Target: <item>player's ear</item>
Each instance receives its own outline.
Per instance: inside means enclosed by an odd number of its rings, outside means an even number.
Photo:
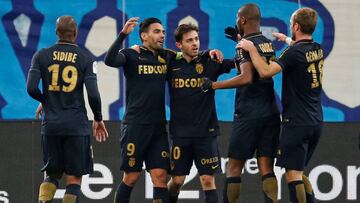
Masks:
[[[142,32],[141,35],[141,37],[142,41],[146,41],[148,36],[146,32]]]
[[[175,44],[177,48],[181,49],[182,45],[180,42],[176,42]]]

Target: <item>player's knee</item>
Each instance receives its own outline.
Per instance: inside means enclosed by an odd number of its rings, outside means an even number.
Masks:
[[[81,185],[82,176],[77,176],[67,175],[66,180],[66,184],[69,185],[73,184],[80,185]]]
[[[134,173],[124,173],[123,180],[124,183],[129,186],[133,187],[139,178],[140,177],[140,173],[138,172]]]
[[[288,183],[294,181],[298,180],[302,180],[303,171],[292,170],[288,170],[287,172],[286,170],[285,176]]]
[[[233,162],[229,162],[227,166],[227,176],[235,177],[236,176],[240,176],[242,171],[242,169],[241,165]]]
[[[185,177],[183,178],[184,177],[179,177],[175,176],[174,178],[173,176],[171,181],[174,186],[174,187],[179,188],[181,188],[183,185],[185,181]]]
[[[208,175],[204,175],[200,176],[200,181],[202,186],[204,190],[213,189],[215,188],[215,180],[214,176]]]
[[[166,170],[152,170],[150,173],[152,181],[155,187],[161,187],[165,186],[166,188],[167,182],[167,174]]]

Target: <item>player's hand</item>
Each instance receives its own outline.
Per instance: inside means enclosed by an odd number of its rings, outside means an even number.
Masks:
[[[131,18],[127,21],[123,27],[122,31],[121,32],[125,34],[129,34],[133,31],[135,26],[139,24],[138,23],[139,17],[133,17]]]
[[[212,50],[210,50],[209,55],[211,59],[219,63],[222,63],[224,56],[223,58],[223,54],[220,50],[214,49]]]
[[[38,120],[43,116],[43,108],[41,103],[40,103],[37,108],[36,111],[35,115],[35,119]]]
[[[273,32],[272,34],[277,40],[281,42],[285,42],[287,37],[285,34],[277,32]]]
[[[284,34],[282,33],[277,32],[273,32],[272,34],[278,41],[283,42],[289,45],[290,46],[294,43],[292,39]]]
[[[213,80],[212,82],[209,78],[205,77],[203,78],[203,82],[201,86],[200,87],[203,92],[209,92],[207,91],[212,90],[212,86]]]
[[[101,142],[106,141],[107,137],[108,139],[108,134],[107,130],[103,121],[95,121],[94,119],[92,127],[93,131],[93,136],[95,137],[96,141]]]
[[[140,46],[136,44],[130,47],[130,48],[134,50],[138,53],[140,53]]]
[[[254,42],[244,39],[243,39],[236,45],[236,49],[242,49],[249,52],[253,49],[257,49],[256,48],[253,43]]]
[[[224,33],[225,33],[225,37],[237,43],[241,38],[241,37],[236,26],[232,27],[229,27],[225,28]]]

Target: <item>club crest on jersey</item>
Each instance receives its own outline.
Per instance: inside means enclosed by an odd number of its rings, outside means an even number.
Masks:
[[[161,63],[166,63],[165,59],[161,58],[163,57],[158,56],[158,61]]]
[[[134,167],[135,165],[135,158],[131,157],[132,158],[129,158],[128,164],[130,167]]]
[[[196,67],[195,68],[197,73],[200,74],[203,72],[203,68],[204,69],[202,64],[200,63],[196,64]]]

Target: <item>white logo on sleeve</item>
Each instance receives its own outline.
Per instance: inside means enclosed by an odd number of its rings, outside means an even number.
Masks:
[[[95,60],[93,63],[93,73],[96,74],[97,74],[98,70],[97,72],[97,63]]]

